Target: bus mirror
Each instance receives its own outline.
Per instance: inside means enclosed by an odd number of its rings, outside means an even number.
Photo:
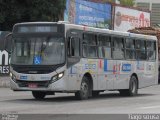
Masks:
[[[12,33],[9,33],[5,38],[4,47],[6,51],[10,54],[11,52],[12,38]]]

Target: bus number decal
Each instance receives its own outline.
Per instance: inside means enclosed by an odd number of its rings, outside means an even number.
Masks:
[[[96,69],[96,64],[85,64],[85,69]]]
[[[131,64],[123,64],[122,67],[122,71],[127,72],[131,71]]]
[[[27,76],[20,76],[20,80],[27,80]]]

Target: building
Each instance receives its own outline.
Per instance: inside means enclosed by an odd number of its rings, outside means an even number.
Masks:
[[[159,26],[160,28],[160,0],[135,0],[135,6],[142,9],[146,10],[150,10],[151,12],[151,25],[154,26]]]

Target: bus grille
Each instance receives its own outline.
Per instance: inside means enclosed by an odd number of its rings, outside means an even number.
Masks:
[[[19,87],[28,87],[29,84],[36,84],[38,88],[44,88],[48,87],[48,86],[50,82],[51,81],[27,81],[17,80],[16,83],[17,83]]]
[[[13,69],[14,70],[19,73],[30,74],[48,74],[54,71],[59,67],[63,66],[65,64],[61,64],[50,66],[52,65],[40,65],[42,66],[38,65],[40,66],[26,65],[15,65],[11,64],[11,66]]]

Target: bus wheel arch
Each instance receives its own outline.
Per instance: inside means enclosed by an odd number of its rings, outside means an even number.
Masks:
[[[139,81],[138,77],[136,73],[134,73],[129,77],[132,78],[130,77],[135,76],[137,81],[137,86],[139,89]]]
[[[133,74],[130,78],[129,84],[129,88],[127,94],[128,92],[128,96],[134,96],[138,94],[138,80],[136,76],[134,75]]]
[[[89,82],[88,80],[89,84],[90,90],[90,96],[92,94],[93,86],[93,79],[90,73],[87,73],[83,75],[88,78]]]
[[[134,73],[133,73],[130,78],[129,83],[129,88],[127,89],[123,89],[119,90],[120,94],[120,95],[125,96],[134,96],[138,94],[138,86],[139,82],[138,84],[138,78],[136,74]]]
[[[83,77],[82,78],[80,88],[80,90],[75,93],[75,95],[78,99],[82,100],[87,99],[92,96],[93,85],[93,81],[92,77],[90,73],[85,73]],[[84,90],[86,90],[87,88],[87,91]],[[85,89],[84,88],[85,86]]]

